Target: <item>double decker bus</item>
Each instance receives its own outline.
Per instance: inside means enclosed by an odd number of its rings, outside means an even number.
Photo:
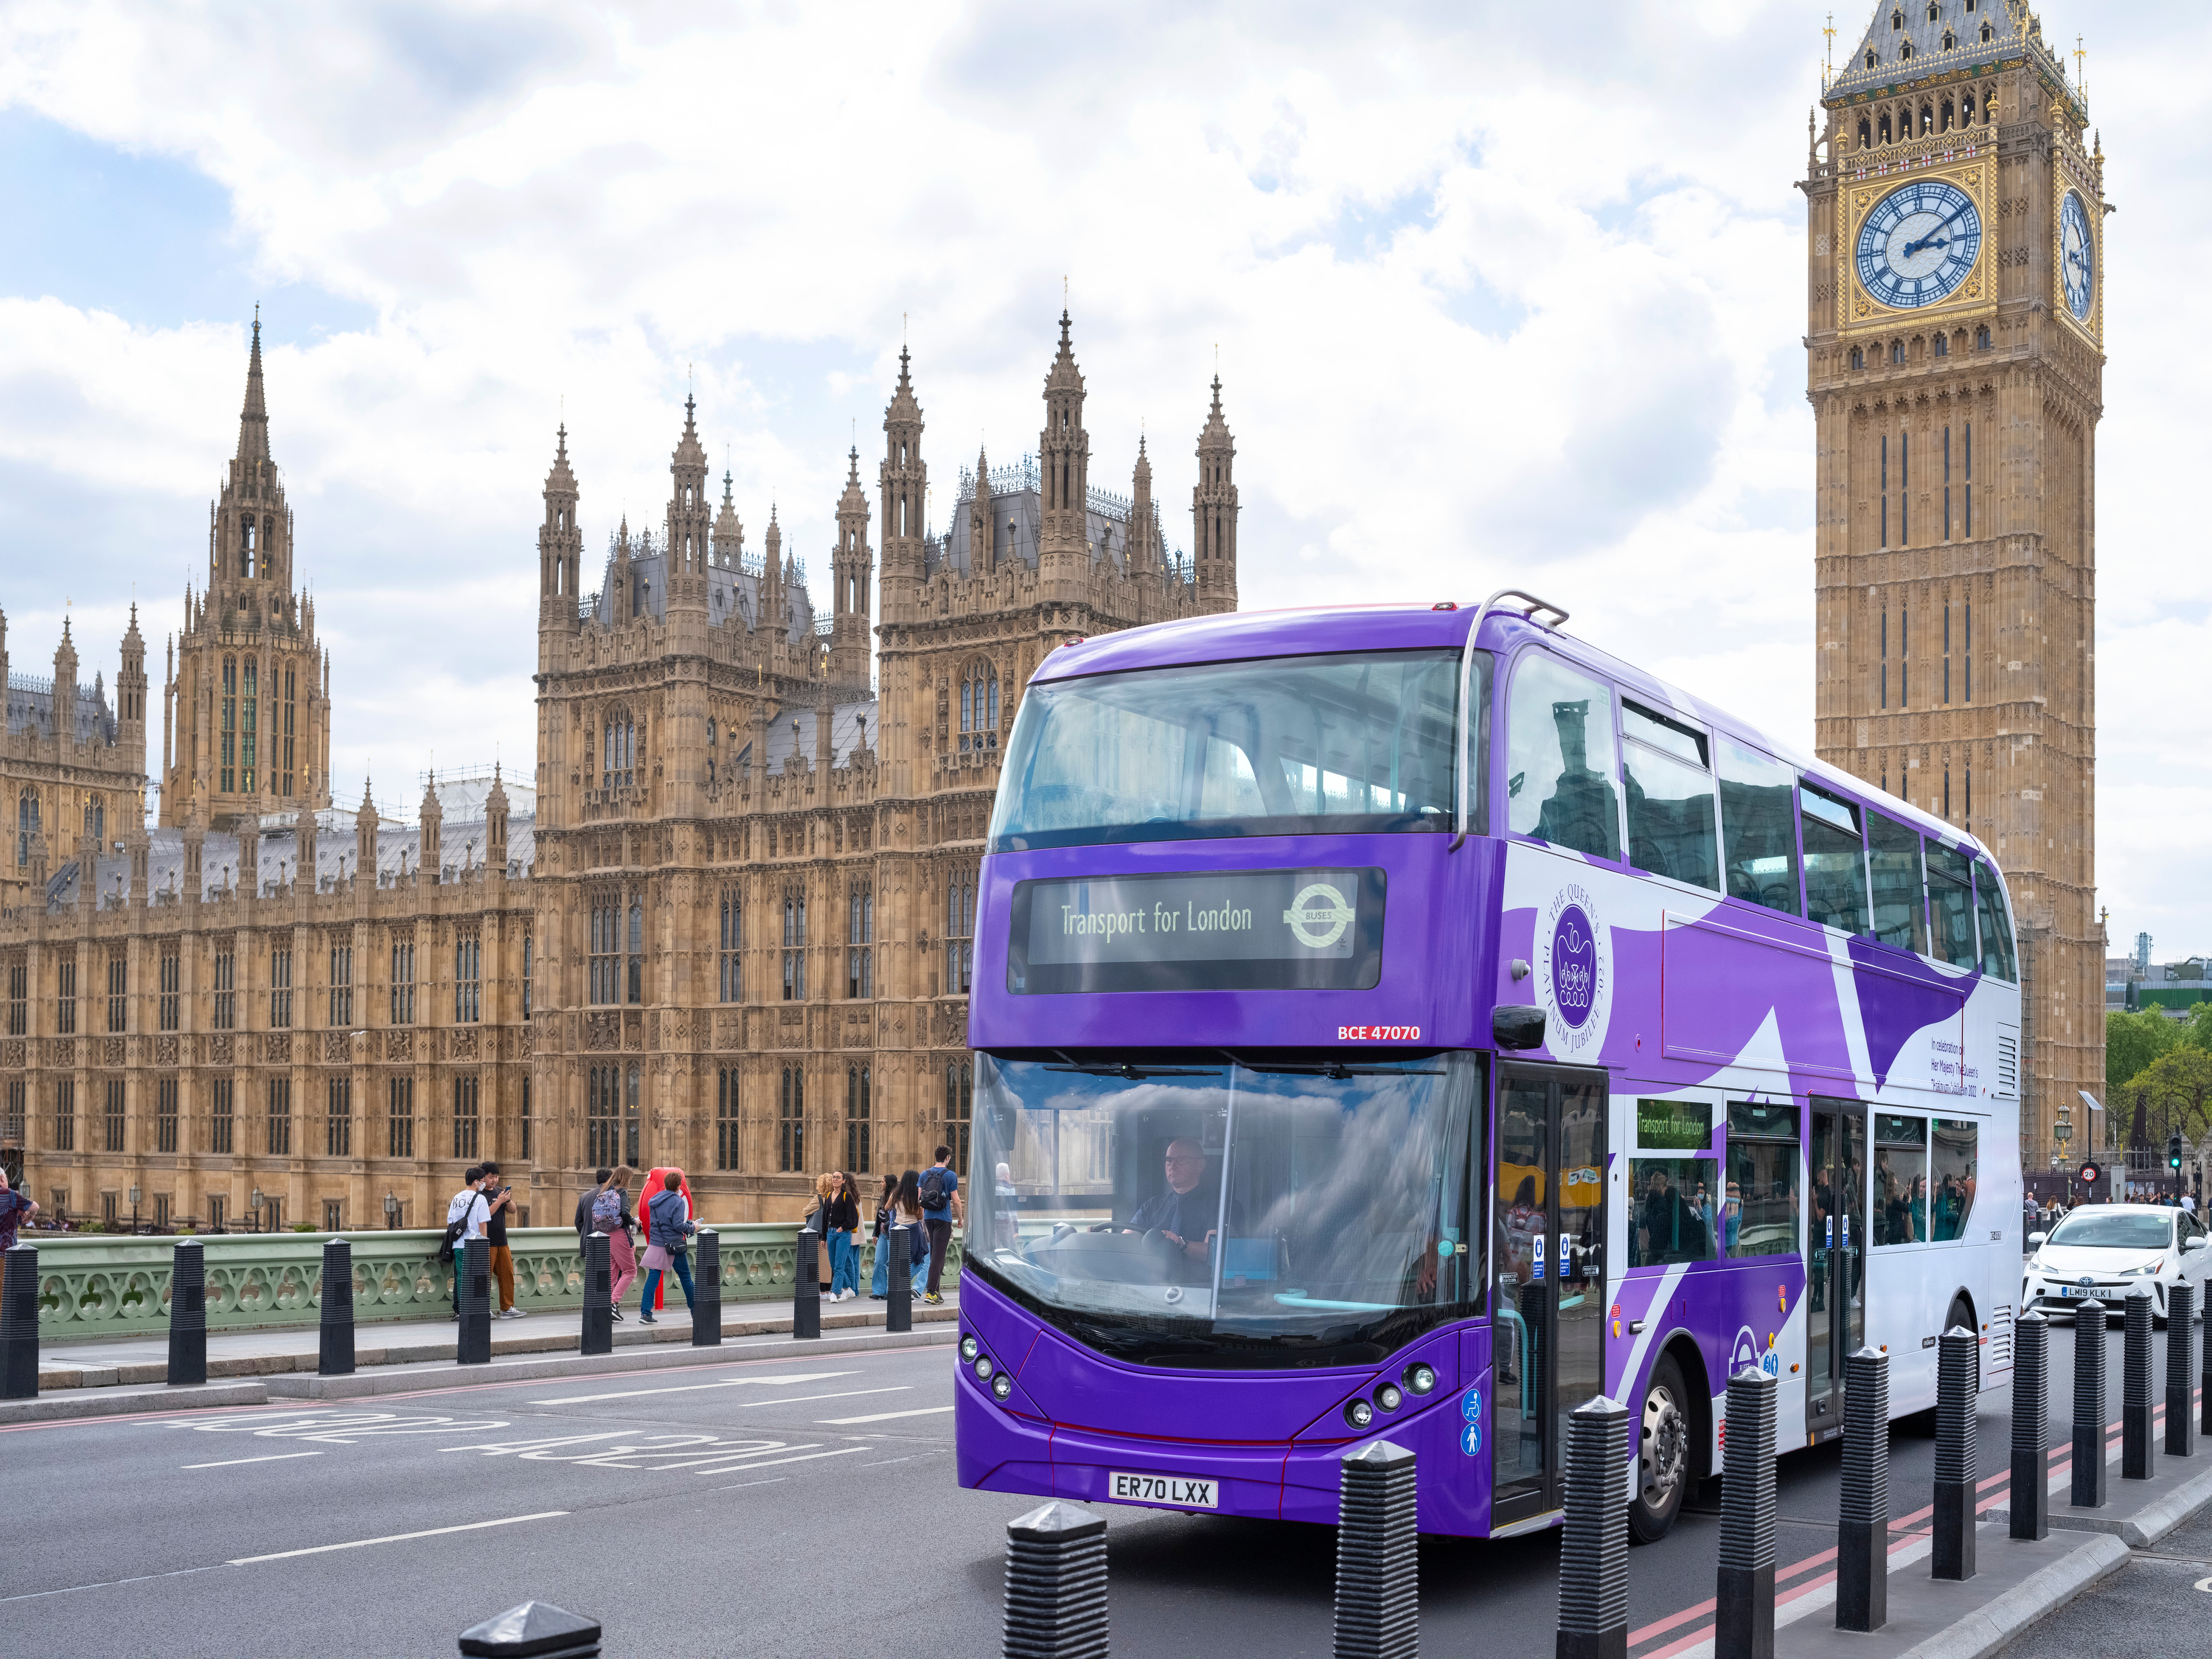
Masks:
[[[1749,1367],[1778,1378],[1782,1448],[1840,1435],[1846,1355],[1869,1343],[1888,1353],[1893,1414],[1934,1405],[1937,1334],[1958,1323],[1980,1333],[1984,1385],[2008,1376],[2020,1277],[2019,974],[2008,896],[1990,852],[1942,818],[1839,772],[1562,631],[1565,611],[1513,592],[1484,604],[1232,615],[1142,628],[1056,650],[1031,679],[1010,737],[981,878],[969,1043],[977,1051],[956,1416],[959,1482],[969,1488],[1334,1523],[1343,1451],[1378,1435],[1417,1452],[1422,1530],[1499,1537],[1557,1522],[1567,1413],[1597,1394],[1628,1407],[1629,1525],[1639,1539],[1664,1534],[1692,1483],[1721,1468],[1726,1379]]]

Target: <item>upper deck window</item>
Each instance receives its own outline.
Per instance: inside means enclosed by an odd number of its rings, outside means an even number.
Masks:
[[[1728,738],[1720,738],[1720,773],[1729,896],[1794,915],[1800,914],[1797,836],[1791,800],[1796,784],[1795,773],[1787,764]]]
[[[1807,915],[1809,919],[1855,934],[1869,932],[1868,878],[1856,805],[1802,784],[1799,792],[1803,834]]]
[[[1110,842],[1280,835],[1447,831],[1453,828],[1455,730],[1461,653],[1425,650],[1332,654],[1140,670],[1031,685],[1017,715],[990,831],[993,852]],[[1475,768],[1482,776],[1489,657],[1477,653]]]
[[[2009,982],[2017,981],[2016,955],[2002,884],[1993,867],[1984,860],[1974,860],[1975,884],[1981,945],[1981,965],[1984,975]]]
[[[1516,672],[1509,720],[1507,784],[1509,824],[1512,832],[1611,860],[1620,858],[1620,807],[1613,780],[1617,773],[1610,688],[1540,650],[1525,653]]]
[[[1972,860],[1964,852],[1930,838],[1925,842],[1927,879],[1934,925],[1934,954],[1953,966],[1971,969],[1978,964],[1972,881]]]
[[[1635,867],[1712,890],[1719,887],[1714,788],[1705,733],[1623,700],[1622,725],[1630,863]]]
[[[1901,949],[1927,955],[1929,942],[1921,859],[1921,836],[1911,829],[1881,814],[1869,811],[1867,819],[1875,936],[1881,942]]]

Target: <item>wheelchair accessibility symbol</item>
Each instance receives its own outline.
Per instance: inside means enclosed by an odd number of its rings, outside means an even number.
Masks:
[[[1462,1400],[1462,1413],[1464,1420],[1471,1425],[1480,1423],[1482,1409],[1482,1402],[1479,1387],[1471,1387],[1464,1395]]]

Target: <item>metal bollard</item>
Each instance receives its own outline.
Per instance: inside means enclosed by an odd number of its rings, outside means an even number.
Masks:
[[[2192,1398],[2192,1380],[2194,1374],[2194,1286],[2185,1280],[2168,1290],[2166,1403],[2166,1419],[2165,1449],[2169,1456],[2193,1456],[2197,1449],[2197,1419]]]
[[[2148,1284],[2137,1283],[2127,1295],[2124,1345],[2122,1479],[2147,1480],[2154,1477],[2156,1450],[2153,1431],[2154,1389],[2151,1348],[2154,1315],[2153,1295]]]
[[[613,1314],[611,1290],[611,1240],[608,1235],[593,1231],[584,1241],[584,1286],[580,1351],[583,1356],[611,1354]]]
[[[1341,1458],[1334,1611],[1334,1659],[1413,1659],[1418,1653],[1419,1596],[1416,1458],[1412,1450],[1377,1439],[1345,1454]]]
[[[811,1228],[802,1228],[798,1234],[794,1267],[793,1335],[794,1340],[820,1339],[821,1334],[821,1295],[818,1279],[818,1237]]]
[[[1978,1337],[1973,1330],[1954,1326],[1940,1336],[1936,1474],[1934,1492],[1931,1577],[1941,1580],[1966,1581],[1976,1574],[1975,1514],[1978,1462],[1977,1428],[1977,1386],[1979,1365]]]
[[[890,1254],[887,1279],[885,1326],[886,1333],[905,1333],[911,1330],[911,1243],[908,1229],[895,1225],[888,1230],[885,1239],[878,1248],[890,1247]]]
[[[459,1639],[459,1652],[471,1659],[599,1659],[601,1640],[601,1625],[547,1603],[528,1601],[464,1631]]]
[[[36,1398],[39,1391],[39,1363],[38,1254],[36,1247],[20,1242],[4,1253],[4,1263],[0,1265],[0,1399]]]
[[[1727,1391],[1726,1449],[1716,1595],[1715,1659],[1772,1659],[1775,1650],[1775,1468],[1777,1424],[1777,1382],[1761,1372],[1747,1371],[1729,1378]]]
[[[2017,1319],[2014,1328],[2014,1376],[2011,1414],[2011,1456],[2008,1535],[2014,1540],[2033,1541],[2046,1538],[2049,1529],[2048,1445],[2049,1438],[2049,1322],[2044,1315],[2032,1310]]]
[[[350,1376],[356,1368],[353,1271],[349,1241],[335,1237],[325,1243],[323,1254],[320,1299],[318,1375],[325,1376]]]
[[[722,1340],[722,1292],[718,1231],[712,1228],[701,1228],[695,1239],[695,1294],[692,1305],[692,1346],[720,1346]]]
[[[456,1254],[454,1267],[459,1276],[459,1313],[456,1363],[463,1364],[483,1364],[491,1362],[490,1340],[489,1243],[485,1238],[469,1239]]]
[[[204,1384],[207,1380],[207,1332],[204,1249],[197,1237],[180,1239],[173,1248],[169,1316],[167,1384]]]
[[[1627,1625],[1626,1591],[1627,1536],[1620,1518],[1620,1474],[1628,1415],[1622,1404],[1601,1395],[1573,1411],[1566,1425],[1565,1515],[1560,1547],[1555,1659],[1626,1659]]]
[[[1837,1579],[1836,1628],[1867,1633],[1883,1628],[1887,1621],[1889,1495],[1888,1355],[1863,1346],[1845,1359],[1844,1433],[1843,1441]]]
[[[1109,1651],[1108,1570],[1104,1517],[1079,1505],[1055,1499],[1008,1522],[1002,1650],[1005,1659],[1104,1659]]]
[[[2074,1340],[2075,1364],[2072,1420],[2072,1480],[2070,1503],[2076,1508],[2101,1508],[2106,1501],[2104,1404],[2106,1393],[2105,1310],[2100,1303],[2092,1298],[2076,1309]]]

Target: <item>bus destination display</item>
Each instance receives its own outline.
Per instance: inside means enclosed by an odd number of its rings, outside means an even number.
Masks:
[[[1372,988],[1379,978],[1386,880],[1380,868],[1318,868],[1030,880],[1017,884],[1012,899],[1007,987],[1015,994],[1265,988]]]

